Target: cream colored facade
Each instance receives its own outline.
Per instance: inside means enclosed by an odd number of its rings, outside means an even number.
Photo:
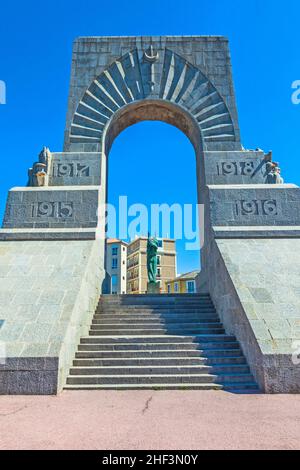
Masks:
[[[147,277],[147,237],[139,237],[128,244],[127,251],[127,293],[145,293],[147,290],[148,275]],[[166,292],[166,281],[175,277],[176,275],[176,249],[175,240],[164,238],[159,240],[159,246],[157,254],[158,258],[157,271],[157,280],[160,284],[162,294]]]
[[[191,293],[196,293],[196,278],[199,273],[199,271],[191,271],[193,272],[186,273],[169,280],[166,283],[166,292],[169,293],[176,293],[180,294],[187,293],[193,294]]]

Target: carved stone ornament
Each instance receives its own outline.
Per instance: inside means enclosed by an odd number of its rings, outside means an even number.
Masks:
[[[43,147],[43,148],[39,155],[39,161],[34,163],[32,168],[29,168],[28,173],[28,186],[39,187],[44,186],[48,186],[49,182],[49,176],[51,161],[51,153],[48,147]]]
[[[159,57],[159,55],[158,51],[156,52],[154,52],[154,49],[152,43],[149,48],[145,51],[144,52],[143,59],[148,62],[153,63],[157,61]]]
[[[281,176],[281,170],[279,167],[279,163],[270,161],[269,159],[266,163],[266,183],[269,184],[283,184],[284,182],[283,178]]]

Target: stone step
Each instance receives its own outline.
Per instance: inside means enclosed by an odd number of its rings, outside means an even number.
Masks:
[[[150,303],[167,302],[171,303],[182,302],[187,302],[207,301],[211,301],[211,297],[209,295],[201,294],[151,294],[129,295],[124,294],[122,295],[104,295],[100,296],[99,301],[104,303],[108,302],[116,302],[134,304],[140,302]]]
[[[160,294],[158,295],[134,295],[126,296],[122,295],[120,296],[116,295],[108,296],[100,296],[99,301],[104,303],[107,302],[116,302],[134,304],[140,302],[150,303],[167,302],[171,303],[182,302],[187,302],[207,301],[211,301],[211,297],[203,295],[165,295]]]
[[[197,384],[193,383],[163,383],[141,384],[118,384],[114,385],[108,384],[67,384],[64,389],[75,390],[200,390],[204,391],[209,390],[223,390],[238,393],[258,393],[259,390],[255,382],[234,383],[228,383],[225,385],[210,383],[201,383]]]
[[[157,293],[152,293],[142,294],[144,293],[132,294],[127,293],[125,294],[101,294],[100,298],[128,298],[149,297],[167,297],[171,298],[182,297],[210,297],[210,295],[208,292],[202,293],[195,292],[193,293],[163,293],[165,294]]]
[[[186,312],[188,311],[180,312],[173,311],[159,312],[160,311],[155,312],[151,312],[147,311],[148,312],[130,311],[126,312],[122,311],[118,312],[109,312],[95,313],[93,318],[97,319],[101,319],[106,317],[109,318],[116,318],[114,317],[123,318],[146,318],[144,319],[151,318],[171,318],[169,319],[178,318],[196,318],[206,317],[211,318],[209,317],[219,318],[215,310],[203,311],[198,310],[194,312]]]
[[[121,327],[117,328],[110,327],[110,329],[102,328],[99,324],[95,330],[92,325],[89,333],[92,337],[92,335],[104,335],[108,336],[115,335],[123,335],[127,336],[132,334],[143,335],[163,335],[167,334],[172,335],[192,335],[197,334],[201,335],[214,334],[224,334],[225,330],[219,326],[214,328],[196,328],[198,327],[184,328],[183,327],[177,328],[170,327],[168,328],[154,328],[146,327],[142,329],[122,328]]]
[[[169,309],[150,309],[152,310],[142,309],[144,310],[138,309],[134,310],[130,309],[110,309],[96,310],[95,315],[99,316],[108,315],[133,316],[133,315],[142,316],[160,315],[167,316],[172,316],[176,315],[180,316],[189,315],[193,316],[209,314],[207,315],[217,315],[215,309],[211,308],[201,309],[197,308],[195,309],[173,309],[175,310]]]
[[[101,336],[95,336],[93,337],[89,336],[80,338],[80,344],[92,344],[92,343],[116,345],[130,345],[148,343],[156,344],[158,343],[162,344],[179,343],[189,343],[199,347],[202,345],[209,343],[214,344],[218,342],[227,343],[227,342],[231,343],[238,344],[234,336],[223,334],[187,335],[189,336],[179,335],[166,335],[161,336],[161,335],[150,336],[130,335],[121,337],[112,335],[108,338]]]
[[[111,305],[116,305],[124,307],[138,307],[144,305],[147,307],[156,306],[160,307],[161,306],[168,305],[173,308],[180,305],[199,305],[206,304],[213,305],[212,299],[197,299],[175,300],[161,299],[162,298],[151,301],[147,300],[140,300],[133,302],[119,300],[115,299],[111,299],[108,301],[98,301],[98,305],[108,306]]]
[[[224,351],[231,351],[239,348],[239,344],[232,342],[217,342],[197,344],[189,343],[144,343],[122,344],[104,344],[91,341],[91,342],[79,344],[78,351],[110,352],[120,352],[127,351],[132,353],[145,352],[145,355],[154,350],[159,351],[167,351],[176,353],[179,351],[184,351],[196,353],[203,351],[206,355],[213,351],[221,350]]]
[[[188,316],[177,317],[177,316],[165,318],[163,317],[152,317],[150,316],[145,318],[141,317],[143,316],[130,318],[130,317],[111,316],[109,317],[103,316],[103,318],[96,317],[92,320],[92,324],[96,325],[100,324],[104,325],[111,324],[126,324],[130,325],[139,324],[161,324],[159,325],[170,324],[197,323],[220,323],[218,318],[214,316],[210,317],[196,317],[192,318]]]
[[[207,384],[187,384],[189,383],[181,384],[156,383],[148,384],[84,384],[71,384],[67,383],[63,389],[70,390],[201,390],[205,391],[212,390],[221,390],[225,388],[221,385],[211,383]]]
[[[216,358],[233,358],[231,357],[244,358],[241,349],[212,349],[198,349],[194,348],[190,350],[190,345],[182,345],[189,347],[189,349],[178,349],[179,345],[176,344],[177,349],[173,348],[174,349],[154,349],[155,345],[153,345],[153,349],[146,349],[142,348],[136,349],[129,349],[122,345],[126,349],[117,349],[113,348],[107,349],[106,346],[92,345],[79,345],[79,349],[75,356],[77,358],[82,358],[117,359],[128,358],[132,359],[137,358],[179,358],[183,357]]]
[[[115,296],[108,298],[100,297],[98,304],[99,303],[105,304],[116,303],[124,305],[151,304],[175,304],[186,303],[184,304],[203,302],[212,302],[211,297],[202,297],[195,295],[188,297],[184,297],[180,296],[176,297],[170,297],[163,295],[151,296],[145,295],[140,297],[135,296],[130,298],[123,298]]]
[[[139,375],[166,374],[164,375],[185,374],[191,375],[194,374],[216,374],[214,375],[230,373],[237,374],[249,373],[249,367],[243,364],[215,365],[216,366],[199,364],[193,365],[152,365],[145,366],[141,365],[135,366],[81,366],[75,366],[70,368],[70,375],[118,375],[116,376],[125,375],[131,375],[135,374]]]
[[[201,365],[213,366],[220,365],[243,365],[247,363],[243,356],[237,357],[212,357],[208,358],[204,357],[185,357],[179,356],[171,358],[170,357],[134,358],[130,357],[120,358],[111,358],[113,357],[99,359],[90,357],[86,358],[78,358],[78,354],[73,362],[73,367],[129,367],[140,366],[144,367],[161,366],[185,366],[190,365],[194,366]]]
[[[125,306],[126,305],[134,306],[137,305],[162,305],[167,304],[171,305],[186,304],[186,305],[190,304],[211,303],[212,305],[212,300],[208,297],[200,298],[202,297],[194,297],[182,299],[183,298],[173,299],[160,296],[152,299],[147,298],[123,299],[114,298],[114,299],[100,299],[98,303],[105,305],[116,304]]]
[[[108,305],[99,304],[96,309],[96,311],[100,310],[101,311],[144,311],[167,311],[169,310],[173,312],[176,311],[183,311],[204,310],[208,309],[209,310],[215,310],[214,306],[210,303],[188,304],[182,303],[184,304],[172,305],[168,304],[156,305],[138,305],[134,306],[124,305],[116,305],[112,304]]]
[[[208,304],[213,305],[212,299],[208,298],[174,299],[168,299],[161,297],[152,300],[146,299],[137,299],[134,301],[121,300],[117,299],[112,299],[105,301],[100,299],[98,302],[99,305],[117,305],[125,307],[127,306],[132,307],[136,307],[144,305],[147,307],[150,306],[161,306],[168,305],[172,307],[180,305],[195,305]]]
[[[215,329],[224,328],[220,322],[178,322],[180,323],[172,322],[158,322],[154,321],[152,322],[146,322],[148,323],[140,322],[136,323],[120,322],[105,323],[99,322],[91,324],[91,330],[105,330],[109,329],[114,330],[131,330],[134,334],[134,330],[149,329],[170,329],[174,330],[181,329],[185,330],[188,329],[211,329],[209,328]]]
[[[120,384],[149,384],[164,383],[168,384],[185,383],[216,383],[221,385],[231,383],[237,383],[241,384],[244,382],[253,382],[253,378],[251,374],[247,373],[243,374],[222,374],[216,375],[204,373],[196,374],[176,373],[178,374],[155,374],[151,374],[117,375],[86,375],[88,374],[80,375],[69,375],[67,379],[67,384],[113,384],[118,386]]]
[[[102,296],[96,311],[87,337],[82,337],[68,378],[66,388],[73,389],[170,389],[197,389],[201,390],[224,389],[250,393],[258,390],[245,358],[234,335],[226,335],[222,324],[208,295],[141,295]]]
[[[195,318],[203,316],[214,317],[220,318],[219,317],[214,309],[205,311],[199,310],[194,312],[184,311],[185,312],[169,311],[153,311],[155,312],[149,311],[141,312],[137,310],[133,311],[125,311],[121,310],[117,312],[109,312],[105,311],[101,313],[95,313],[94,318],[113,317],[127,318],[125,317],[133,318],[137,317],[148,318],[154,317],[161,318],[165,318],[188,317]]]
[[[108,310],[106,309],[100,312],[95,313],[94,317],[113,316],[118,316],[123,317],[130,316],[128,317],[135,316],[141,317],[154,316],[170,317],[179,316],[177,317],[188,316],[195,317],[199,315],[217,316],[219,318],[214,308],[207,308],[205,309],[194,309],[191,311],[185,309],[181,311],[169,309],[168,310],[164,309],[151,310],[146,309],[142,310],[138,309],[132,310],[133,309]]]
[[[211,304],[204,303],[206,304],[193,304],[189,305],[185,304],[179,305],[171,305],[167,304],[159,305],[153,305],[149,304],[149,306],[145,305],[128,306],[124,305],[101,305],[97,306],[96,311],[99,310],[102,312],[108,311],[112,311],[127,312],[125,311],[136,312],[142,311],[149,312],[166,312],[168,311],[173,312],[180,311],[178,312],[192,311],[207,310],[211,310],[215,311],[215,307]]]

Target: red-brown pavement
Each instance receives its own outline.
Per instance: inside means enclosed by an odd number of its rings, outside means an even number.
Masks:
[[[0,396],[0,449],[99,449],[103,450],[138,449],[170,449],[174,450],[187,449],[300,449],[300,395],[240,395],[218,391],[65,391],[58,396]]]

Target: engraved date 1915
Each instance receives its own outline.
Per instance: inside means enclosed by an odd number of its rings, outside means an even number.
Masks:
[[[49,218],[68,218],[72,217],[73,213],[73,202],[62,202],[56,201],[58,202],[39,202],[32,204],[32,211],[31,213],[32,217],[37,218],[45,217]]]

